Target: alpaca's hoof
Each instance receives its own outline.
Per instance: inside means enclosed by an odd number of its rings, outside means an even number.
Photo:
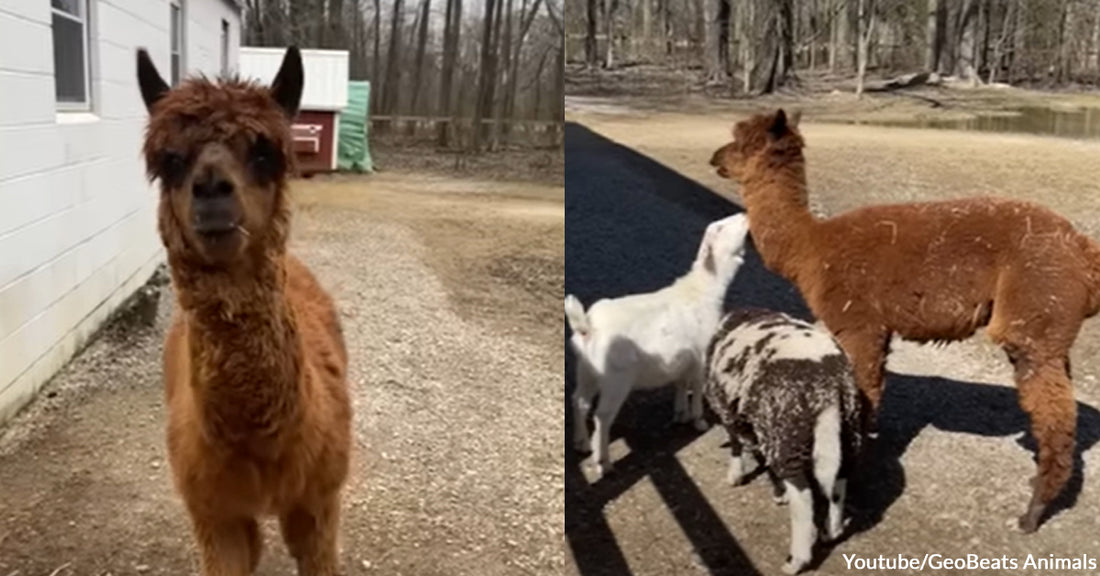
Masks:
[[[809,563],[809,559],[803,559],[789,558],[787,562],[782,567],[783,572],[789,575],[795,575],[802,571]]]
[[[597,479],[601,479],[606,476],[613,472],[613,464],[609,461],[604,462],[599,462],[594,465],[594,469],[595,473]]]
[[[743,485],[745,480],[745,475],[737,471],[734,471],[731,467],[731,469],[727,471],[726,480],[729,485],[735,487]]]
[[[696,418],[693,422],[694,427],[697,431],[701,432],[705,432],[709,427],[705,419],[701,418]]]
[[[1030,514],[1024,514],[1019,517],[1018,522],[1018,526],[1021,532],[1025,534],[1030,534],[1035,532],[1038,527],[1038,522],[1031,518]]]
[[[789,500],[788,496],[786,492],[780,494],[773,494],[772,499],[774,503],[778,506],[784,506],[788,504]]]

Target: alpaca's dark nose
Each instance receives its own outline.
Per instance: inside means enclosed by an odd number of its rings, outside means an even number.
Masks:
[[[231,195],[234,187],[231,181],[223,177],[214,170],[209,170],[194,181],[192,189],[193,195],[196,199],[208,199],[223,198]]]

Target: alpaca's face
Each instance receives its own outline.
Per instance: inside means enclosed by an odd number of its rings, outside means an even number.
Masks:
[[[183,251],[208,265],[230,266],[247,253],[250,246],[285,242],[288,215],[284,194],[292,160],[290,121],[296,113],[302,86],[301,60],[296,49],[291,48],[271,88],[227,78],[214,82],[201,78],[187,80],[177,88],[169,90],[144,52],[139,52],[138,75],[146,105],[150,112],[144,151],[148,176],[159,180],[161,192],[160,225],[163,240],[170,251]]]
[[[717,174],[723,178],[739,181],[743,179],[752,161],[768,151],[768,149],[786,136],[794,134],[801,115],[798,111],[789,118],[781,108],[776,113],[757,115],[736,123],[732,131],[733,141],[723,146],[714,152],[709,164],[716,168]]]

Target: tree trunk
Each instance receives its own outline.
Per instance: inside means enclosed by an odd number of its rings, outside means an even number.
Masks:
[[[606,46],[604,64],[604,68],[609,69],[613,68],[615,61],[614,51],[615,37],[615,14],[618,7],[618,0],[603,0],[605,24],[605,38]]]
[[[1090,47],[1090,60],[1089,67],[1098,78],[1100,78],[1100,10],[1096,10],[1093,14],[1094,19]],[[1093,82],[1097,82],[1096,77]]]
[[[793,56],[794,51],[793,30],[793,18],[794,0],[770,0],[762,22],[765,28],[762,53],[764,68],[760,69],[761,74],[758,83],[761,93],[771,93],[785,85],[794,77]]]
[[[969,80],[974,83],[976,79],[975,72],[976,68],[975,55],[975,36],[977,5],[975,0],[964,0],[956,21],[956,31],[955,54],[953,72],[958,77]]]
[[[415,60],[414,73],[414,77],[412,89],[412,99],[410,109],[412,115],[417,115],[420,113],[421,91],[426,45],[428,36],[431,0],[421,0],[420,13],[418,18],[417,49]]]
[[[445,12],[443,44],[443,58],[441,70],[438,113],[442,117],[448,118],[452,116],[451,112],[452,96],[452,86],[457,50],[456,36],[460,26],[456,26],[455,21],[456,10],[459,0],[447,0]],[[436,129],[436,140],[437,146],[444,148],[450,145],[450,122],[444,121],[438,123]]]
[[[470,148],[474,152],[480,151],[484,133],[482,123],[484,119],[490,117],[496,76],[495,67],[494,33],[499,0],[485,0],[485,13],[483,24],[479,70],[478,89]]]
[[[504,32],[503,39],[498,42],[497,58],[503,57],[502,65],[498,67],[497,97],[494,106],[494,115],[495,121],[492,126],[491,149],[499,149],[507,97],[510,92],[509,84],[511,80],[512,58],[514,0],[507,0],[504,16]],[[505,6],[502,1],[501,6]]]
[[[938,0],[928,0],[927,7],[927,15],[926,40],[927,46],[925,58],[925,69],[931,72],[938,72],[940,52],[941,48],[940,41],[941,36],[938,29],[939,13],[939,4]]]
[[[585,50],[585,61],[588,66],[595,66],[598,59],[597,53],[598,49],[597,40],[597,2],[601,0],[586,0],[586,14],[587,18],[586,23]]]
[[[403,0],[393,0],[393,13],[391,23],[386,69],[384,83],[382,87],[383,104],[382,109],[383,114],[392,115],[396,114],[401,74],[400,69],[401,34],[403,15]]]
[[[730,0],[706,0],[706,5],[708,12],[706,16],[707,20],[706,48],[707,56],[707,84],[723,84],[728,80],[730,71],[729,62],[729,52]]]
[[[641,38],[639,54],[641,60],[647,61],[651,55],[652,27],[652,15],[651,11],[652,7],[652,0],[637,0],[641,3],[642,13],[642,23]]]
[[[875,24],[875,13],[873,0],[858,0],[857,16],[858,27],[857,34],[858,38],[857,61],[857,83],[856,92],[857,98],[862,98],[868,59],[868,48]]]
[[[745,0],[742,6],[742,16],[740,30],[742,35],[739,40],[742,52],[740,60],[744,63],[742,68],[743,82],[742,91],[747,94],[751,92],[753,84],[752,79],[755,73],[755,48],[751,40],[754,32],[755,16],[756,9],[755,0]]]

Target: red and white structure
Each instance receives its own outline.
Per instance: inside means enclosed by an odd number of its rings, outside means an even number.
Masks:
[[[303,175],[337,170],[337,145],[339,134],[339,115],[347,107],[348,91],[348,52],[341,50],[319,50],[307,49],[301,51],[304,66],[305,82],[299,114],[292,127],[299,170]],[[239,71],[242,78],[252,78],[268,83],[275,77],[286,48],[241,47],[239,57]]]

